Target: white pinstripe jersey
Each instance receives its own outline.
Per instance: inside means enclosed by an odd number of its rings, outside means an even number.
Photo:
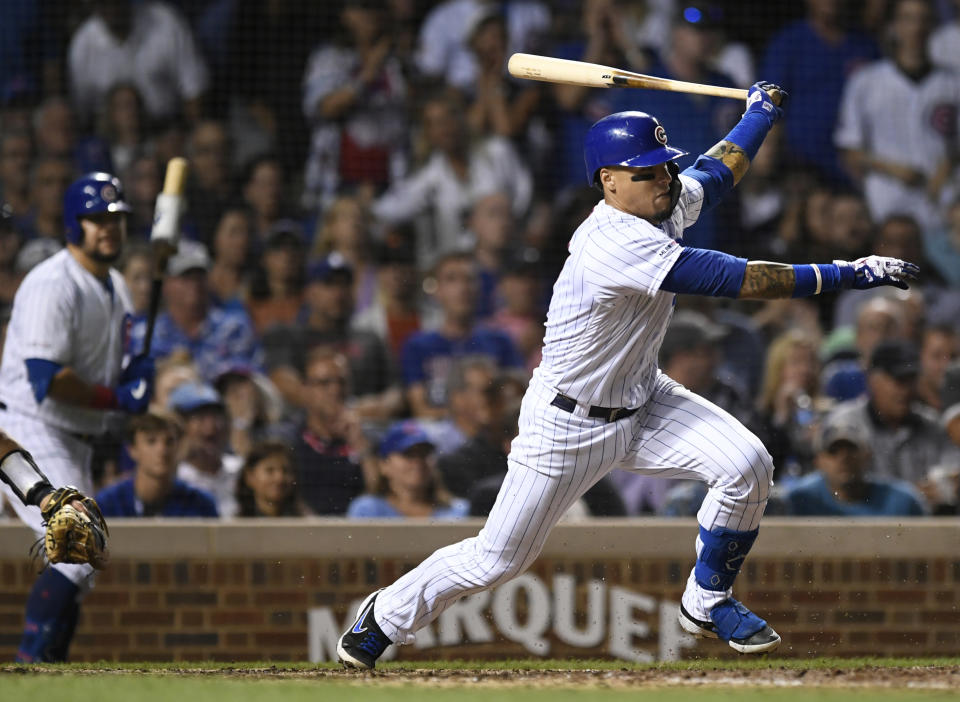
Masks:
[[[635,407],[644,403],[651,393],[656,373],[658,352],[672,313],[674,294],[660,290],[660,285],[680,254],[682,232],[698,218],[704,194],[699,182],[681,174],[683,188],[678,205],[669,220],[658,226],[600,202],[575,232],[569,244],[570,253],[555,284],[547,318],[542,361],[533,378],[587,406]]]
[[[115,413],[83,408],[59,402],[48,396],[38,405],[28,379],[25,360],[31,358],[48,360],[73,369],[85,382],[112,387],[117,383],[123,361],[126,332],[132,307],[128,290],[122,275],[112,268],[110,272],[113,292],[75,260],[68,250],[64,249],[35,267],[24,279],[15,296],[0,365],[0,400],[12,411],[35,417],[46,423],[71,432],[100,434],[107,430],[120,417]]]

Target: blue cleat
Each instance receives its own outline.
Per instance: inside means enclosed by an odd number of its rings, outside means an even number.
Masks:
[[[356,620],[353,626],[341,636],[338,643],[337,650],[339,660],[346,668],[363,669],[373,669],[377,660],[392,642],[382,631],[376,622],[373,614],[375,598],[381,590],[377,590],[366,598],[359,607]]]
[[[781,637],[763,620],[734,598],[730,598],[712,607],[710,613],[711,621],[707,622],[694,618],[681,604],[678,618],[681,628],[699,638],[718,638],[727,642],[735,651],[748,654],[767,653],[776,649],[781,644]]]

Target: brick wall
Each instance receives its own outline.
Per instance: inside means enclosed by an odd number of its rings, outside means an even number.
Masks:
[[[327,607],[339,624],[346,620],[350,603],[396,578],[437,546],[475,533],[478,524],[450,526],[351,524],[327,519],[302,522],[269,521],[258,525],[190,523],[111,523],[114,560],[85,602],[72,652],[72,660],[306,660],[308,656],[308,610]],[[738,596],[767,618],[784,637],[783,656],[957,655],[960,651],[960,521],[929,520],[904,523],[855,522],[815,523],[769,519],[737,583]],[[558,573],[575,577],[575,598],[581,627],[590,582],[606,591],[637,593],[670,609],[679,599],[691,562],[694,525],[683,520],[631,520],[627,522],[559,526],[530,573],[548,592]],[[0,526],[0,659],[11,660],[19,640],[23,605],[37,568],[23,556],[31,535],[20,526]],[[531,651],[492,624],[495,640],[428,649],[402,647],[399,659],[527,657]],[[656,607],[631,614],[649,630],[634,635],[631,645],[656,657],[665,621]],[[570,646],[549,627],[542,632],[551,657],[611,655],[611,634],[590,649]],[[677,657],[724,655],[730,650],[712,641],[678,649]],[[528,603],[521,595],[516,601],[517,618],[523,621]]]

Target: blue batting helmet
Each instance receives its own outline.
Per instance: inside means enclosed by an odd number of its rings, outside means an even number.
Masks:
[[[133,210],[125,200],[121,183],[117,177],[105,172],[91,172],[73,182],[67,189],[64,197],[63,218],[67,242],[76,245],[82,244],[84,234],[79,219],[85,216],[109,212],[129,213]]]
[[[593,124],[588,131],[585,139],[584,154],[588,184],[593,185],[598,171],[603,167],[614,166],[643,167],[656,165],[686,155],[685,151],[667,146],[666,132],[657,119],[648,114],[638,111],[626,111],[607,116]]]

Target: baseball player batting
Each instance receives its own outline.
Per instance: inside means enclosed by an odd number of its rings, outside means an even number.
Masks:
[[[65,194],[63,213],[66,247],[31,270],[16,293],[0,365],[0,423],[11,437],[29,451],[54,485],[75,485],[81,493],[92,494],[91,460],[95,438],[117,427],[124,413],[144,412],[149,402],[153,380],[153,361],[138,356],[122,367],[132,304],[122,275],[110,266],[121,254],[126,234],[126,215],[132,210],[124,199],[120,180],[107,173],[90,173],[71,184]],[[79,611],[79,601],[93,585],[94,566],[84,563],[57,563],[41,572],[27,601],[24,633],[16,659],[24,662],[65,660]],[[20,518],[42,536],[43,519],[38,507],[11,500]],[[13,498],[13,489],[5,482],[1,487]]]
[[[785,90],[759,82],[750,88],[743,117],[727,136],[681,174],[674,160],[686,153],[668,145],[666,131],[653,116],[640,112],[619,112],[596,122],[585,138],[586,180],[603,190],[603,199],[574,233],[549,306],[542,364],[536,369],[522,403],[519,434],[511,446],[508,474],[483,529],[477,536],[439,550],[389,586],[366,597],[351,628],[339,639],[338,656],[347,667],[372,668],[389,643],[409,644],[418,630],[461,597],[498,585],[522,573],[537,557],[549,532],[570,505],[612,468],[705,481],[710,488],[698,514],[695,564],[687,581],[678,615],[682,628],[698,637],[719,638],[741,653],[764,653],[776,649],[781,639],[772,627],[733,597],[733,584],[754,541],[772,482],[773,462],[761,442],[728,413],[670,379],[657,366],[658,351],[672,314],[675,293],[760,299],[808,296],[844,288],[864,289],[886,284],[903,288],[919,272],[913,263],[873,256],[851,262],[795,265],[744,260],[720,252],[681,246],[682,232],[740,181],[766,135],[781,114]]]

